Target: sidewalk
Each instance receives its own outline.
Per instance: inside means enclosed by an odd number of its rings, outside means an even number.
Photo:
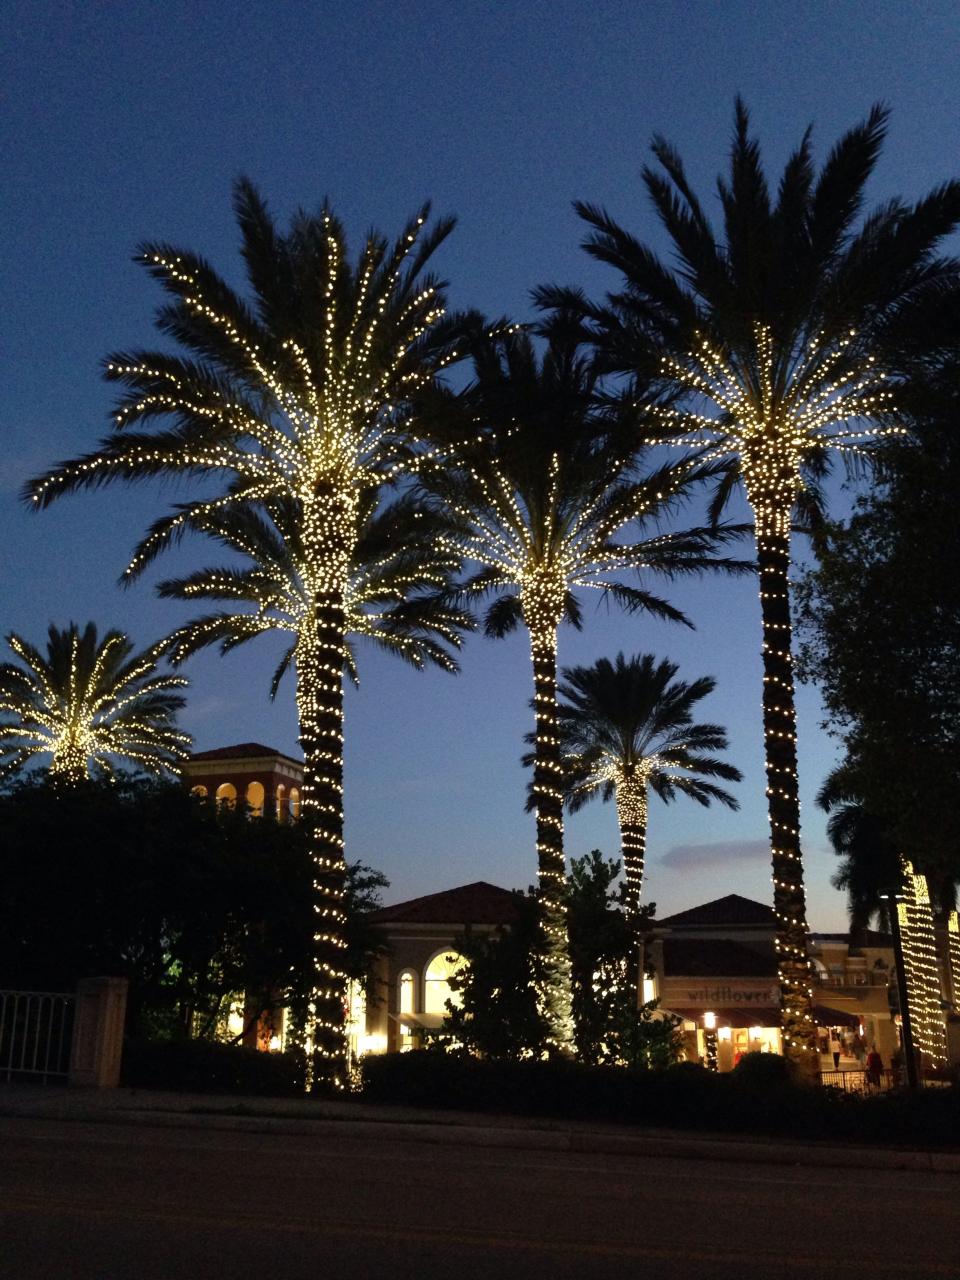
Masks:
[[[682,1131],[645,1129],[585,1122],[372,1105],[360,1102],[190,1094],[128,1089],[90,1090],[0,1084],[0,1117],[23,1119],[215,1130],[284,1135],[417,1142],[474,1147],[564,1151],[642,1158],[677,1158],[824,1168],[903,1169],[960,1174],[960,1153],[849,1146],[714,1134],[690,1134]]]

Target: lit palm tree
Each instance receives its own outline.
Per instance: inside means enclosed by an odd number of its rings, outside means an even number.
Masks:
[[[74,624],[64,629],[49,627],[46,655],[13,632],[6,639],[20,663],[0,663],[0,778],[14,774],[35,757],[50,755],[49,774],[55,782],[73,786],[98,771],[111,775],[117,759],[156,776],[173,771],[188,754],[191,738],[176,729],[176,715],[186,700],[176,691],[188,685],[186,679],[157,671],[161,650],[156,646],[137,654],[129,637],[114,629],[98,640],[96,625],[90,622],[82,631]]]
[[[138,257],[170,297],[157,323],[187,354],[152,351],[123,352],[110,359],[105,375],[126,389],[115,412],[115,429],[96,452],[65,464],[27,489],[41,507],[68,491],[121,479],[190,474],[213,477],[223,487],[186,509],[178,508],[142,542],[126,573],[129,581],[196,518],[241,504],[289,500],[298,514],[303,592],[310,608],[300,628],[294,654],[304,772],[303,807],[312,817],[316,985],[312,1002],[314,1079],[343,1087],[346,1081],[343,805],[342,685],[350,572],[368,499],[410,466],[409,395],[432,381],[454,356],[443,339],[443,286],[424,269],[454,225],[448,218],[427,227],[430,206],[425,206],[393,244],[371,232],[355,266],[351,264],[342,226],[325,205],[316,215],[299,212],[284,235],[251,184],[241,180],[234,197],[252,300],[240,296],[198,255],[160,244],[146,245]]]
[[[295,658],[298,643],[311,615],[298,510],[290,501],[278,500],[265,504],[261,512],[250,506],[223,508],[194,517],[189,526],[243,557],[243,563],[203,569],[159,584],[158,593],[167,599],[228,601],[231,607],[187,622],[169,638],[169,653],[176,666],[201,649],[216,644],[224,653],[265,632],[280,631],[290,640],[271,681],[270,696],[275,696],[281,680]],[[345,666],[354,680],[358,678],[352,640],[362,638],[399,656],[420,670],[429,663],[455,673],[459,668],[452,650],[460,648],[462,633],[474,626],[470,614],[445,602],[444,596],[459,562],[437,544],[438,517],[408,497],[364,515],[345,594]]]
[[[554,326],[541,358],[530,337],[514,328],[476,329],[460,341],[472,357],[473,379],[461,392],[437,390],[429,414],[435,431],[445,424],[452,439],[474,431],[473,447],[461,446],[453,463],[424,473],[422,480],[463,528],[448,540],[458,555],[481,566],[461,583],[461,599],[491,599],[484,617],[485,634],[501,638],[523,622],[530,636],[535,695],[533,800],[536,816],[539,889],[544,918],[545,986],[539,997],[555,1046],[566,1052],[573,1044],[569,958],[564,910],[563,791],[556,704],[557,634],[563,620],[579,628],[583,617],[577,589],[593,589],[627,609],[679,621],[687,621],[671,604],[623,576],[650,573],[666,577],[731,564],[716,560],[712,552],[728,531],[699,529],[667,534],[656,529],[634,541],[622,540],[631,525],[642,531],[675,510],[690,485],[704,473],[695,467],[667,468],[642,474],[634,441],[626,441],[618,418],[606,409],[594,366],[583,356],[576,327]]]
[[[716,516],[741,480],[753,511],[763,624],[763,715],[785,1053],[809,1064],[816,1063],[800,835],[788,571],[792,518],[812,519],[820,509],[819,484],[834,454],[867,450],[896,407],[901,378],[929,340],[941,346],[948,332],[956,336],[960,263],[936,256],[939,244],[960,224],[960,182],[945,183],[912,207],[890,200],[854,226],[885,134],[887,112],[878,107],[836,144],[818,176],[814,174],[809,129],[785,167],[775,199],[771,197],[745,107],[738,99],[729,180],[717,182],[724,231],[716,231],[690,186],[677,152],[660,137],[651,148],[661,169],[645,168],[644,182],[679,263],[672,269],[598,207],[581,204],[578,212],[594,228],[585,249],[623,274],[623,285],[602,305],[592,306],[576,291],[544,287],[537,295],[541,305],[578,310],[596,337],[605,369],[637,378],[632,399],[644,406],[647,436],[693,446],[726,469],[711,510]],[[669,398],[649,396],[651,386]]]
[[[715,679],[705,676],[691,683],[675,679],[679,667],[668,661],[657,662],[653,655],[639,655],[627,660],[621,652],[613,663],[605,658],[588,667],[565,668],[561,674],[559,716],[567,805],[573,813],[595,797],[616,802],[626,883],[625,908],[628,918],[636,919],[639,913],[645,855],[649,791],[668,803],[683,793],[706,807],[714,800],[732,809],[740,808],[737,799],[709,779],[740,782],[740,770],[708,753],[725,751],[729,745],[722,725],[693,722],[693,706],[715,689]]]

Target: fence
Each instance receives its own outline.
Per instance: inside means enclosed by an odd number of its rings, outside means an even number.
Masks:
[[[16,1075],[45,1081],[68,1077],[76,998],[71,994],[12,991],[0,991],[0,1078],[10,1081]]]

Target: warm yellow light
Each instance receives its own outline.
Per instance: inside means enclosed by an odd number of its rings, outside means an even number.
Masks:
[[[716,1029],[717,1023],[717,1015],[713,1012],[705,1012],[703,1015],[703,1024],[705,1029],[712,1031]]]

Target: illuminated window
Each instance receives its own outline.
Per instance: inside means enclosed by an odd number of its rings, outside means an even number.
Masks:
[[[225,783],[220,785],[217,789],[215,798],[218,804],[226,805],[232,808],[236,805],[237,793],[235,787],[229,783]]]
[[[276,788],[276,814],[278,821],[282,822],[286,820],[287,815],[286,810],[286,789],[283,784],[278,784]]]
[[[417,1047],[417,1034],[410,1022],[403,1021],[403,1015],[413,1015],[416,1011],[416,975],[409,970],[400,975],[398,983],[398,1001],[401,1018],[399,1026],[399,1052],[407,1052]]]
[[[208,794],[208,791],[206,787],[202,785],[196,785],[191,790],[191,794],[201,798],[206,798]]]
[[[465,966],[466,962],[462,956],[454,952],[444,951],[435,956],[426,969],[424,985],[424,1013],[445,1015],[447,1001],[458,1007],[461,1002],[460,993],[454,993],[449,986],[449,979],[456,974]]]
[[[265,794],[263,785],[257,781],[253,781],[247,785],[245,797],[246,802],[249,807],[251,812],[251,816],[257,817],[261,817],[263,813],[264,798]]]
[[[289,795],[289,809],[290,817],[295,820],[299,818],[300,814],[300,794],[299,789],[295,787],[291,787]]]
[[[399,1013],[404,1014],[415,1013],[415,978],[413,973],[408,971],[402,974],[399,980]]]

